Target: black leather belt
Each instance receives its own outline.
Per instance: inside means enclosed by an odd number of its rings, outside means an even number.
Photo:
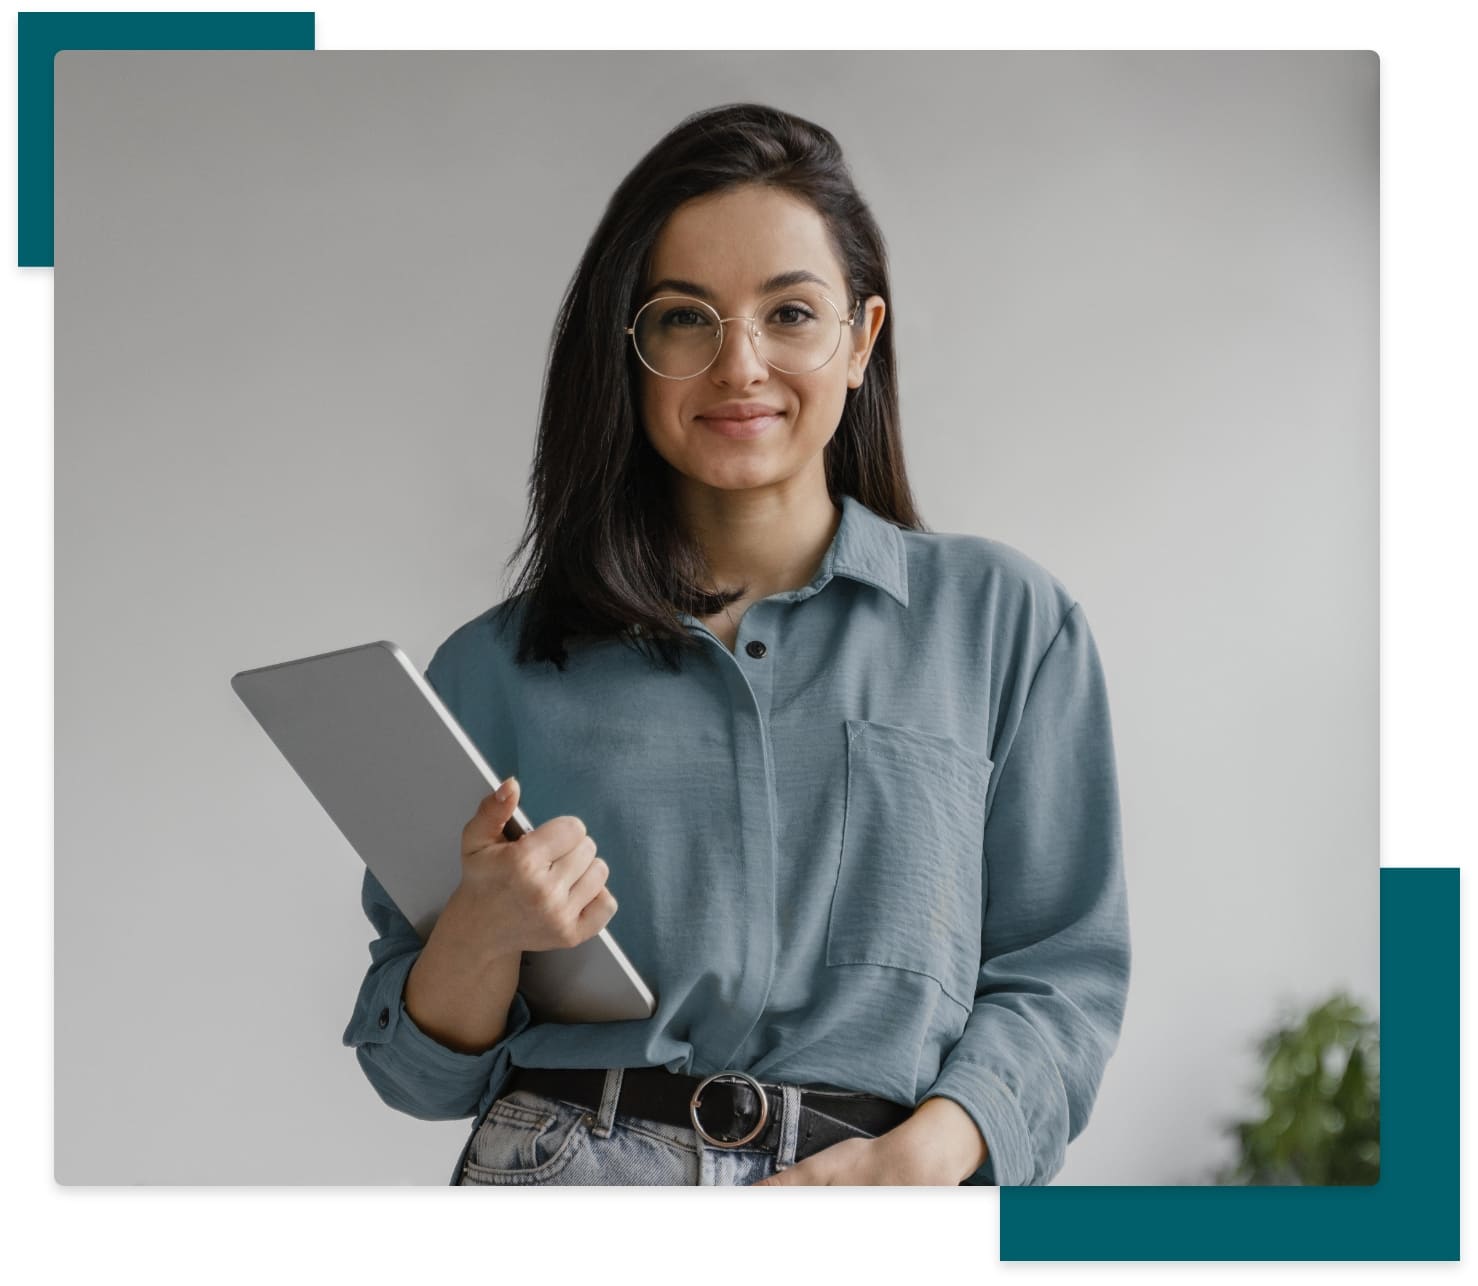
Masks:
[[[616,1112],[694,1130],[708,1145],[724,1148],[749,1148],[778,1153],[783,1125],[781,1086],[759,1082],[745,1073],[728,1071],[701,1078],[672,1073],[661,1067],[624,1068]],[[847,1138],[877,1136],[895,1127],[912,1115],[914,1109],[875,1096],[802,1088],[796,1135],[797,1161]],[[597,1111],[602,1103],[606,1070],[513,1067],[502,1093],[522,1089]]]

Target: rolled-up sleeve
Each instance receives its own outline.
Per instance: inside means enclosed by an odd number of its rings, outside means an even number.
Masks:
[[[1072,605],[1036,668],[1008,744],[996,744],[994,795],[985,824],[983,855],[985,882],[981,962],[972,1012],[927,1096],[947,1097],[966,1109],[986,1140],[988,1159],[965,1184],[1046,1185],[1063,1166],[1067,1145],[1085,1129],[1107,1061],[1117,1044],[1125,1009],[1131,958],[1116,770],[1105,681],[1095,643],[1079,604]]]
[[[361,903],[378,936],[370,945],[371,965],[362,983],[353,1014],[343,1034],[343,1044],[354,1048],[360,1065],[375,1091],[389,1106],[419,1119],[440,1120],[474,1116],[498,1092],[510,1069],[507,1043],[529,1026],[532,1018],[523,994],[515,991],[504,1036],[489,1049],[473,1055],[450,1049],[420,1030],[404,1008],[404,983],[422,947],[420,937],[371,872],[365,869]]]

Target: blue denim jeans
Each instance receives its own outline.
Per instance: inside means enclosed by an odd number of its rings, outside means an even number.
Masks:
[[[710,1146],[694,1130],[615,1112],[623,1068],[607,1069],[601,1106],[594,1110],[520,1089],[496,1100],[471,1137],[456,1181],[466,1185],[624,1185],[738,1186],[751,1184],[795,1163],[800,1086],[784,1085],[781,1096],[782,1140],[777,1153],[744,1147],[732,1149]]]

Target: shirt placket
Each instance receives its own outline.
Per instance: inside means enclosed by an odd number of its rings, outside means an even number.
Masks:
[[[734,909],[733,920],[739,956],[738,1002],[725,1014],[715,1016],[705,1044],[721,1070],[730,1067],[763,1015],[775,971],[778,821],[774,766],[769,727],[778,628],[785,603],[764,599],[751,605],[742,617],[733,652],[695,618],[683,615],[688,629],[703,636],[716,653],[717,668],[727,686],[732,716],[735,776],[741,832],[739,850],[747,905]]]

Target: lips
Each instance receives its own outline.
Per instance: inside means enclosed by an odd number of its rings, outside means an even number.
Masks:
[[[709,429],[725,437],[736,439],[748,439],[760,436],[783,419],[783,413],[762,409],[754,413],[736,411],[722,416],[708,415],[697,417],[699,422]]]
[[[707,428],[723,436],[736,439],[748,439],[760,436],[783,419],[783,412],[766,404],[729,402],[722,404],[697,417],[698,421]]]
[[[780,414],[779,409],[764,404],[732,402],[721,404],[698,418],[732,421],[766,417]]]

